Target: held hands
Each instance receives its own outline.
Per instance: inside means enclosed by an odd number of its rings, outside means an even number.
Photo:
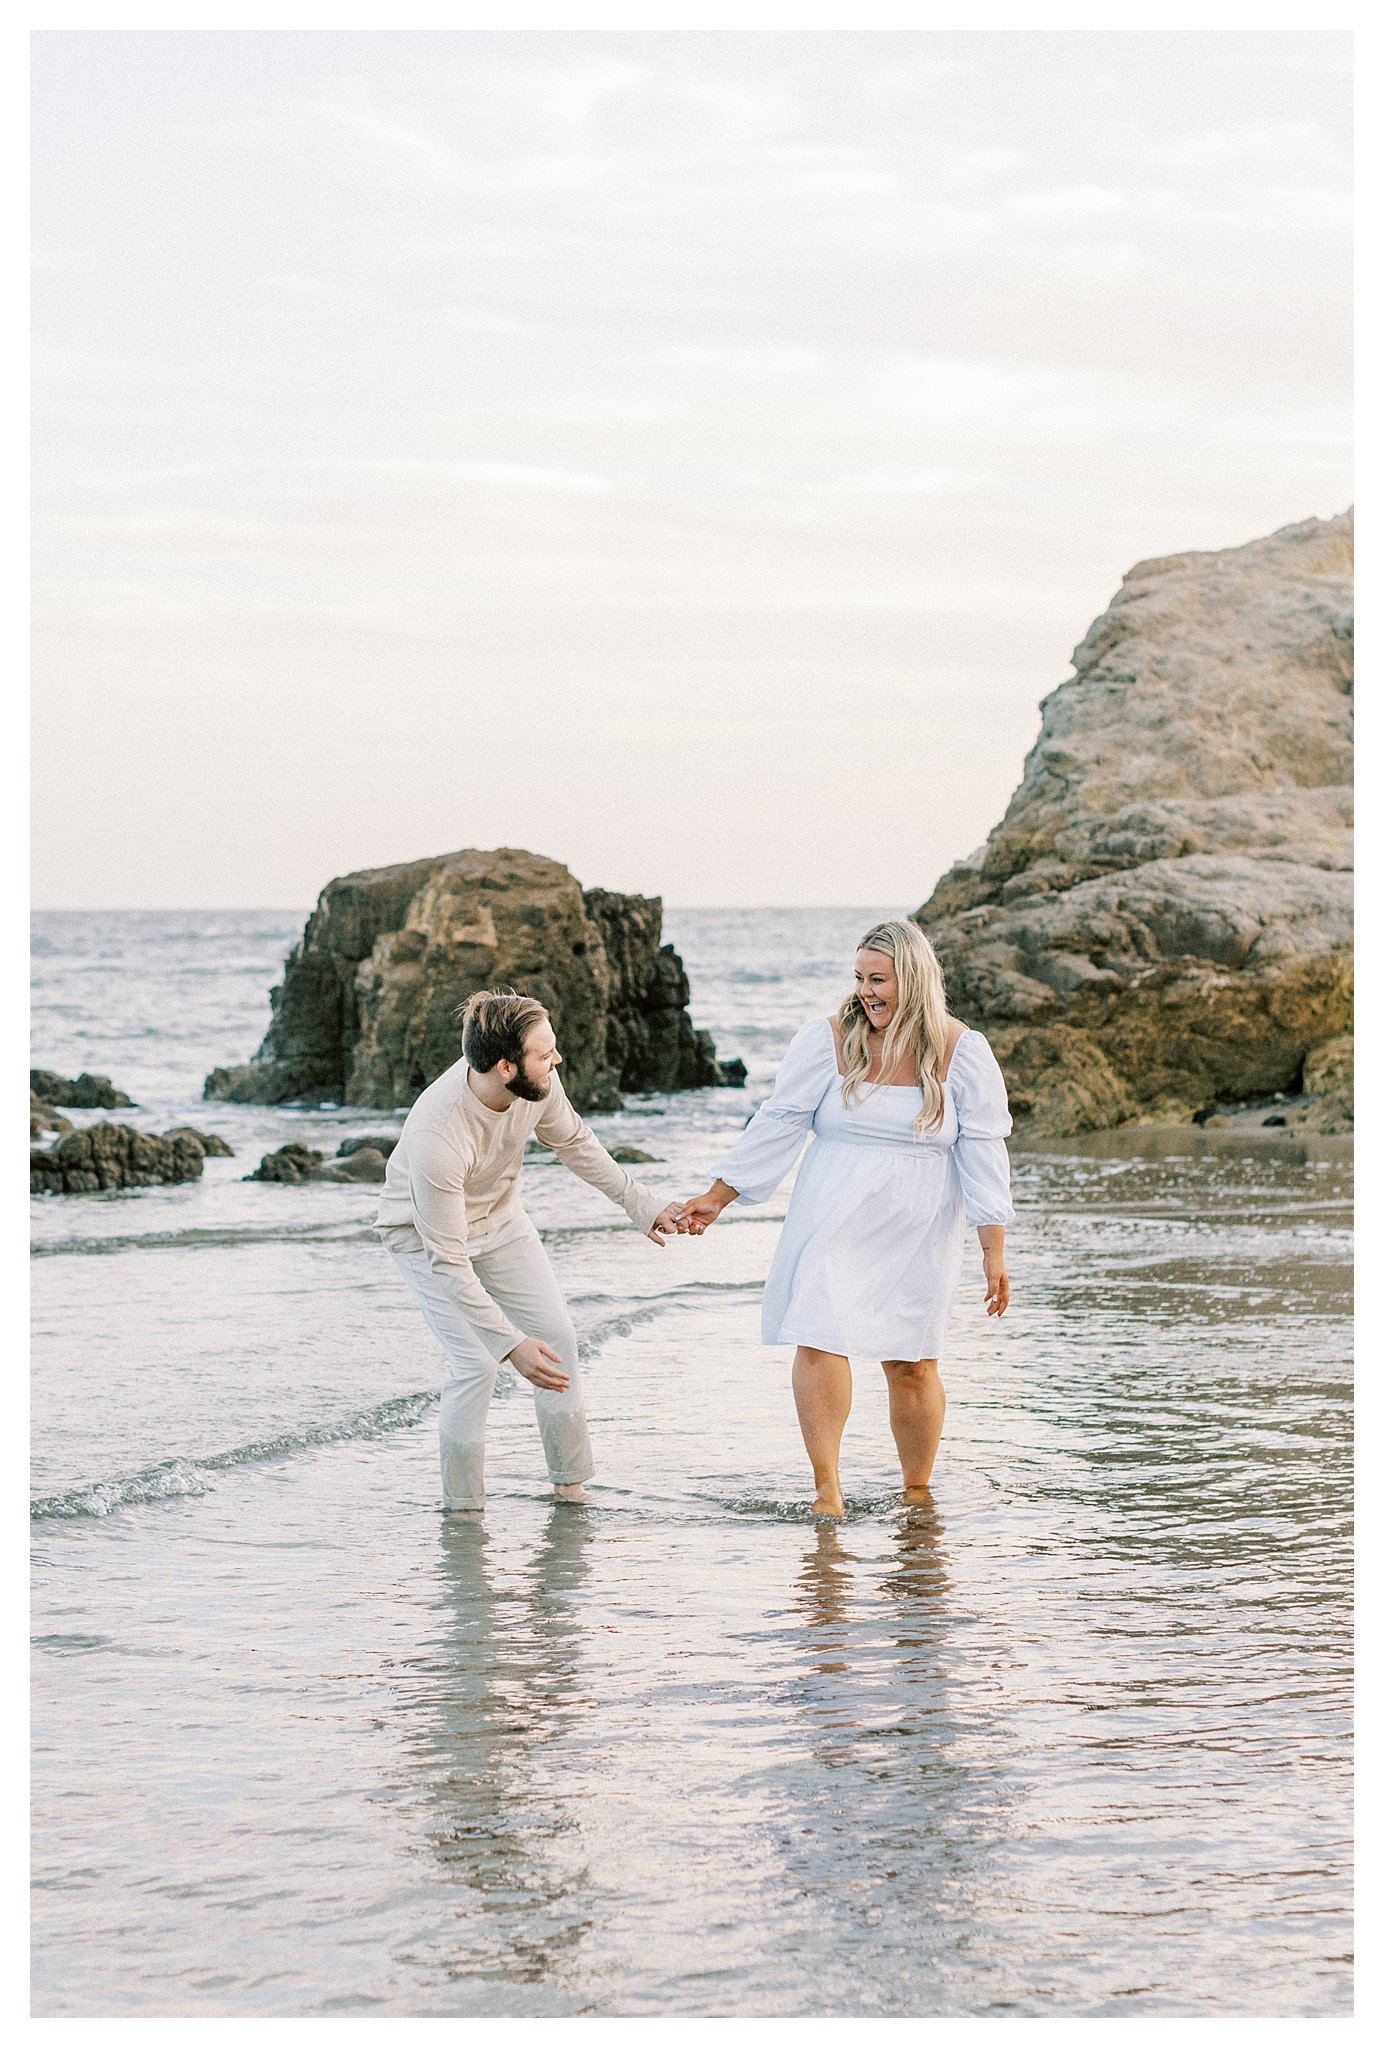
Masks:
[[[681,1205],[674,1201],[667,1204],[651,1225],[646,1234],[655,1244],[662,1248],[666,1237],[670,1232],[682,1233],[683,1229]]]
[[[570,1378],[562,1368],[561,1356],[555,1349],[540,1340],[525,1337],[507,1356],[507,1361],[512,1364],[521,1377],[540,1388],[559,1392],[566,1391]]]

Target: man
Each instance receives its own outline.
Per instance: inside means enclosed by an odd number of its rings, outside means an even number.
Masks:
[[[484,1506],[484,1430],[489,1402],[502,1359],[534,1386],[537,1419],[556,1498],[580,1503],[594,1468],[582,1400],[574,1328],[537,1231],[518,1200],[525,1141],[533,1134],[570,1169],[610,1198],[659,1246],[677,1225],[679,1204],[663,1206],[614,1161],[570,1104],[555,1071],[562,1061],[548,1014],[538,1001],[508,991],[473,994],[461,1013],[463,1056],[417,1098],[392,1155],[375,1224],[446,1356],[439,1424],[444,1508],[469,1511]]]

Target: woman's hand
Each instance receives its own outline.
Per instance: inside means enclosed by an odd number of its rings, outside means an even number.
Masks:
[[[1010,1302],[1010,1284],[1002,1253],[997,1255],[986,1255],[984,1262],[986,1293],[986,1313],[991,1316],[1002,1316]]]
[[[683,1205],[678,1226],[679,1230],[687,1234],[700,1235],[716,1221],[723,1209],[737,1198],[737,1191],[718,1179],[705,1194]]]
[[[983,1254],[986,1310],[988,1316],[1002,1316],[1009,1304],[1010,1289],[1004,1254],[1004,1228],[998,1225],[981,1226],[978,1232]]]

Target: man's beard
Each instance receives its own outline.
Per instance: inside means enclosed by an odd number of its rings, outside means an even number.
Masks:
[[[549,1081],[546,1076],[542,1083],[536,1082],[525,1074],[521,1069],[512,1080],[505,1084],[507,1092],[519,1099],[530,1101],[543,1101],[549,1093]]]

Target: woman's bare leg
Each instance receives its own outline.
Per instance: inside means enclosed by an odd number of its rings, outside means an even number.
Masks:
[[[813,1511],[838,1517],[845,1514],[839,1472],[840,1446],[853,1395],[849,1361],[845,1356],[800,1346],[795,1353],[792,1378],[795,1402],[804,1444],[811,1462],[816,1490]]]
[[[935,1358],[916,1361],[884,1361],[884,1368],[889,1394],[890,1422],[901,1464],[906,1498],[928,1499],[929,1482],[941,1436],[947,1400]]]

